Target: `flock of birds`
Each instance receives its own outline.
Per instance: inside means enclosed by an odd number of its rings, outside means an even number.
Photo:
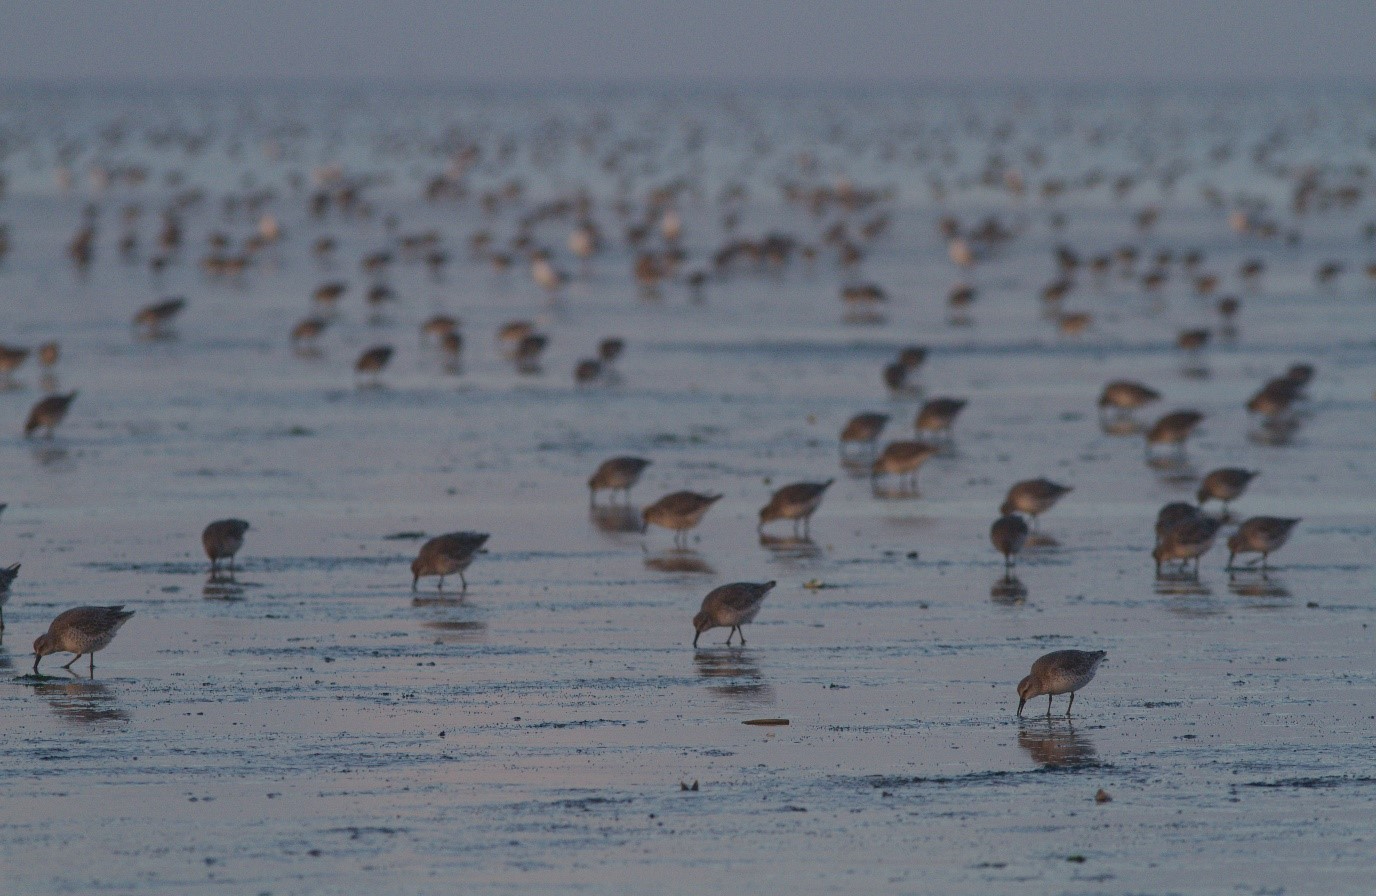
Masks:
[[[534,202],[516,177],[475,195],[485,215],[517,214],[516,225],[504,238],[492,224],[468,234],[469,259],[504,274],[525,262],[532,283],[555,303],[574,276],[570,267],[591,265],[612,243],[604,216],[620,217],[635,286],[647,299],[680,287],[696,302],[710,289],[726,291],[734,277],[832,261],[845,279],[839,294],[846,322],[878,323],[892,297],[882,286],[859,277],[861,261],[890,230],[897,195],[890,189],[865,189],[844,178],[830,185],[814,177],[784,183],[783,198],[821,223],[817,241],[776,230],[752,237],[740,232],[746,188],[731,184],[719,195],[722,240],[716,250],[697,258],[686,247],[682,205],[689,197],[680,180],[616,200],[606,211],[584,190]],[[1093,313],[1065,307],[1090,282],[1116,274],[1150,296],[1173,277],[1184,277],[1199,297],[1213,296],[1224,280],[1200,250],[1147,252],[1131,244],[1087,256],[1062,243],[1052,253],[1056,275],[1038,294],[1061,336],[1074,339],[1093,325]],[[921,403],[907,436],[881,444],[892,414],[866,410],[845,422],[838,437],[842,468],[871,477],[877,493],[885,478],[912,495],[923,463],[950,450],[967,398],[939,395]],[[1200,561],[1231,521],[1227,510],[1259,473],[1225,466],[1202,477],[1196,503],[1174,502],[1159,509],[1152,555],[1159,576]],[[953,325],[965,326],[981,291],[967,278],[1026,232],[1026,222],[991,216],[970,224],[948,213],[935,222],[959,277],[946,298]],[[1123,378],[1106,384],[1097,400],[1101,424],[1111,434],[1141,433],[1148,458],[1163,450],[1181,453],[1205,415],[1186,407],[1140,423],[1133,414],[1162,398],[1151,386]],[[286,244],[287,235],[270,208],[277,197],[267,191],[227,195],[225,208],[255,216],[251,234],[239,240],[221,230],[210,231],[198,268],[209,282],[252,277],[258,257]],[[398,298],[386,275],[397,263],[421,263],[437,278],[456,259],[440,230],[407,232],[396,215],[386,216],[387,245],[358,258],[366,306],[375,316]],[[1012,484],[988,532],[1010,575],[1040,518],[1073,491],[1073,486],[1038,477]],[[63,611],[34,643],[34,673],[44,656],[64,651],[86,658],[94,676],[94,653],[106,647],[133,613],[120,606],[87,606]],[[315,171],[314,188],[303,189],[307,219],[320,229],[370,220],[375,212],[370,179],[331,166]],[[1060,650],[1039,658],[1018,686],[1018,714],[1036,696],[1070,694],[1070,706],[1106,656],[1103,651]],[[727,644],[755,619],[776,581],[728,583],[709,592],[693,620],[695,648],[704,631],[728,628]],[[411,564],[414,591],[422,578],[458,576],[466,592],[465,572],[485,547],[488,533],[458,530],[426,541]],[[1296,425],[1314,368],[1300,363],[1258,387],[1246,410],[1274,432]],[[161,208],[158,235],[146,263],[155,276],[186,261],[188,220],[206,203],[202,192],[186,189]],[[785,522],[800,539],[809,538],[811,522],[835,479],[793,482],[777,490],[758,514],[759,529]],[[669,529],[680,547],[723,495],[685,490],[665,494],[639,511],[637,525]],[[355,286],[331,277],[309,295],[311,310],[285,334],[292,352],[313,356]],[[1263,574],[1271,555],[1283,546],[1300,520],[1256,515],[1239,522],[1226,539],[1231,570],[1239,555],[1259,555]],[[550,337],[534,319],[514,319],[498,328],[495,341],[519,372],[537,373]],[[604,492],[630,506],[630,492],[652,461],[627,455],[608,458],[587,480],[592,507]],[[478,146],[455,148],[452,165],[426,183],[423,194],[428,203],[459,203],[475,196],[466,174],[482,154]],[[1285,237],[1284,227],[1251,201],[1230,209],[1228,196],[1205,196],[1238,235],[1258,240]],[[466,344],[459,318],[439,313],[423,321],[420,338],[440,353],[447,371],[459,373]],[[1215,301],[1219,328],[1180,331],[1175,344],[1191,358],[1212,340],[1234,338],[1243,300],[1226,294]],[[610,335],[572,370],[579,385],[617,382],[626,340]],[[209,524],[201,538],[214,575],[225,560],[231,571],[250,523],[228,518]],[[139,309],[132,322],[141,339],[173,339],[175,322],[189,301],[173,295]],[[24,424],[24,436],[53,438],[79,393],[48,394],[33,406]],[[920,394],[915,384],[929,352],[913,344],[878,372],[892,395]],[[89,272],[97,249],[102,208],[92,202],[66,248],[77,272]],[[378,343],[361,352],[352,366],[365,385],[376,385],[396,353],[393,344]],[[128,260],[141,258],[143,207],[133,203],[123,210],[117,252]],[[1297,175],[1294,202],[1342,201],[1341,193],[1313,176]],[[1021,172],[1008,164],[984,178],[1020,201],[1030,188]],[[322,231],[310,241],[310,255],[323,265],[335,264],[339,241]],[[9,378],[32,354],[26,347],[0,345],[0,377]],[[1049,176],[1040,187],[1044,199],[1104,184],[1088,176],[1078,185]],[[549,225],[565,226],[571,265],[538,236]],[[1237,277],[1242,286],[1256,286],[1266,267],[1259,257],[1241,264]],[[1162,211],[1154,205],[1138,209],[1131,218],[1139,233],[1150,233]],[[32,352],[46,371],[59,364],[59,345],[50,341]],[[1128,197],[1143,176],[1124,174],[1111,183],[1117,196]],[[1315,274],[1320,285],[1342,275],[1344,265],[1328,261]],[[0,599],[8,595],[18,564],[0,572]],[[933,200],[943,203],[953,185],[933,180]],[[0,227],[0,262],[9,246],[11,223]],[[814,175],[816,160],[800,158],[800,173]],[[1049,227],[1064,228],[1065,215],[1053,210]],[[1222,502],[1222,515],[1205,512],[1209,501]]]

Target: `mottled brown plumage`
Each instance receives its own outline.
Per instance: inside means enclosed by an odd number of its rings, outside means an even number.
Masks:
[[[886,474],[909,478],[912,486],[916,486],[918,470],[925,461],[938,453],[938,448],[928,443],[912,440],[890,442],[872,464],[871,479]]]
[[[740,633],[742,647],[746,644],[741,627],[755,618],[766,595],[777,584],[773,580],[762,583],[743,582],[724,585],[713,590],[704,598],[700,610],[693,619],[695,634],[693,646],[697,647],[698,639],[703,632],[718,627],[731,627],[727,642],[728,646],[735,634]]]
[[[759,511],[759,524],[756,530],[762,530],[767,523],[781,519],[791,520],[796,534],[801,521],[805,535],[808,530],[811,516],[821,504],[826,491],[833,483],[834,479],[829,479],[824,482],[800,482],[787,485],[777,490],[766,505]]]
[[[1034,662],[1029,675],[1021,679],[1017,689],[1020,698],[1017,713],[1020,717],[1027,700],[1043,695],[1048,696],[1047,716],[1051,714],[1052,699],[1055,695],[1069,693],[1070,697],[1066,715],[1070,715],[1075,693],[1093,679],[1099,665],[1107,655],[1105,651],[1060,650],[1046,654]]]
[[[1006,514],[995,521],[990,528],[990,540],[996,550],[1004,556],[1006,570],[1010,569],[1013,563],[1013,557],[1021,551],[1029,535],[1029,527],[1021,517],[1013,514]]]
[[[439,576],[438,590],[442,590],[444,577],[457,573],[461,577],[462,590],[466,592],[467,584],[463,572],[471,563],[474,557],[490,536],[486,533],[470,532],[453,532],[432,538],[423,545],[410,567],[413,574],[413,591],[417,590],[419,578],[426,576]]]
[[[1282,518],[1263,516],[1248,518],[1228,540],[1229,555],[1228,568],[1232,569],[1236,555],[1247,553],[1261,553],[1261,570],[1266,569],[1268,555],[1277,550],[1287,542],[1294,528],[1301,520],[1297,518]]]
[[[37,676],[41,657],[58,652],[69,652],[75,654],[72,660],[61,668],[68,669],[83,655],[90,655],[90,676],[94,673],[94,653],[108,646],[121,626],[133,615],[135,611],[124,611],[123,605],[108,606],[86,606],[70,609],[58,615],[51,623],[46,633],[38,637],[34,643],[35,662],[32,671]]]
[[[1220,468],[1212,471],[1204,477],[1197,492],[1197,499],[1201,507],[1210,499],[1222,501],[1225,514],[1230,501],[1235,499],[1243,493],[1252,479],[1259,475],[1261,471],[1253,471],[1240,468]]]
[[[1055,505],[1062,497],[1072,491],[1073,487],[1059,484],[1044,478],[1020,481],[1009,489],[1000,510],[1004,515],[1016,512],[1029,514],[1035,522],[1040,514],[1045,512]]]
[[[651,464],[650,460],[632,456],[617,456],[604,461],[587,481],[590,492],[590,504],[595,504],[596,492],[604,490],[612,491],[614,500],[616,491],[623,491],[628,504],[630,499],[629,491],[638,481],[644,470]]]
[[[1156,565],[1157,575],[1161,574],[1162,563],[1173,561],[1187,562],[1193,558],[1197,574],[1200,557],[1212,547],[1221,525],[1220,521],[1211,517],[1200,515],[1190,519],[1185,519],[1170,528],[1161,535],[1153,554]]]
[[[714,503],[720,499],[722,495],[702,494],[684,490],[665,495],[642,511],[642,518],[647,526],[651,524],[675,531],[675,543],[682,543],[686,537],[685,533],[698,525],[702,518]]]

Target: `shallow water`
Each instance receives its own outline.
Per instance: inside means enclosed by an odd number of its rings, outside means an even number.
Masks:
[[[25,442],[18,426],[43,389],[31,360],[1,396],[1,562],[24,564],[5,611],[0,711],[9,746],[0,757],[0,858],[14,892],[231,892],[678,891],[770,884],[799,892],[1358,892],[1373,873],[1373,513],[1376,509],[1376,292],[1362,270],[1376,248],[1361,235],[1371,204],[1291,216],[1287,182],[1249,164],[1249,148],[1280,132],[1270,158],[1367,189],[1369,97],[1342,94],[817,96],[137,94],[10,91],[1,116],[10,252],[0,265],[8,343],[63,342],[56,387],[81,391],[56,439]],[[697,188],[681,202],[691,271],[722,242],[716,197],[730,180],[750,186],[740,231],[788,230],[814,242],[825,224],[777,198],[803,149],[819,157],[814,181],[896,186],[891,226],[854,274],[829,260],[709,283],[700,303],[674,283],[656,301],[637,297],[603,158],[621,140],[634,195],[684,174]],[[1202,473],[1225,464],[1263,471],[1232,511],[1305,518],[1270,574],[1225,572],[1220,544],[1195,578],[1156,579],[1149,554],[1156,508],[1191,496]],[[1197,248],[1243,303],[1235,337],[1187,360],[1172,346],[1178,328],[1217,323],[1178,266],[1158,298],[1114,273],[1098,286],[1086,273],[1066,304],[1097,316],[1080,338],[1059,337],[1037,299],[1062,241],[1082,252]],[[907,434],[920,398],[887,396],[878,372],[902,344],[929,345],[920,391],[969,397],[951,449],[922,468],[917,494],[880,490],[838,463],[836,433],[859,410],[892,412],[888,438]],[[505,276],[470,258],[465,240],[479,226],[509,237],[522,210],[582,184],[612,246],[550,306],[520,264]],[[652,458],[634,505],[684,487],[725,493],[683,550],[615,510],[589,515],[585,480],[603,458],[624,452]],[[1144,462],[1141,437],[1105,432],[1094,405],[1104,381],[1140,378],[1166,397],[1141,418],[1185,406],[1208,415],[1184,458]],[[121,602],[137,614],[97,660],[94,681],[67,678],[53,656],[32,679],[30,643],[62,608]],[[255,218],[221,213],[221,197],[266,184],[287,237],[238,282],[210,282],[194,267],[211,230],[247,236]],[[1123,202],[1107,188],[1014,201],[973,181],[988,154],[1044,146],[1049,177],[1151,170]],[[1072,717],[1014,716],[1016,683],[1039,654],[1066,646],[1109,652]],[[986,534],[1008,485],[1039,474],[1073,485],[1008,580]],[[401,299],[380,323],[368,321],[357,257],[392,244],[387,213],[408,233],[439,227],[452,260],[440,280],[402,261],[386,277]],[[491,532],[465,595],[410,590],[409,562],[421,538],[458,528]],[[371,220],[312,222],[289,176],[338,158],[351,175],[380,175]],[[451,130],[485,147],[469,181],[475,193],[521,176],[530,196],[488,218],[475,202],[424,204],[420,186],[446,164]],[[713,630],[692,650],[692,613],[718,583],[778,579],[743,648]],[[934,224],[946,214],[1020,221],[1023,235],[964,276],[951,263]],[[1261,382],[1299,360],[1317,365],[1307,405],[1289,430],[1261,430],[1242,407]],[[782,525],[756,536],[756,514],[774,486],[837,477],[804,543]],[[187,247],[160,278],[145,265],[173,168],[208,196],[184,215]],[[1299,243],[1238,237],[1199,196],[1201,185],[1262,197]],[[353,284],[315,359],[292,355],[285,337],[321,281]],[[230,515],[253,522],[233,578],[208,579],[198,536],[205,522]],[[518,375],[491,339],[500,322],[535,317],[552,338],[539,375]],[[460,315],[467,348],[457,376],[417,342],[417,324],[440,309]],[[838,286],[852,276],[875,280],[892,296],[882,326],[845,324]],[[570,370],[610,334],[627,338],[618,384],[575,388]],[[190,299],[169,340],[139,340],[128,322],[139,306],[173,293]],[[96,261],[78,278],[61,255],[88,201],[101,205]],[[148,184],[95,190],[86,174],[93,163],[148,165]],[[378,387],[359,387],[352,359],[379,341],[398,348]],[[143,202],[138,263],[118,258],[119,209]],[[980,288],[968,327],[949,324],[944,295],[963,276]],[[534,230],[575,274],[564,219]],[[144,139],[165,131],[204,135],[199,156]],[[323,269],[307,251],[322,232],[340,239],[335,265]],[[1251,256],[1268,263],[1260,286],[1244,290],[1235,272]],[[1315,287],[1313,270],[1330,257],[1349,265],[1334,285]],[[1164,211],[1149,235],[1134,230],[1133,213],[1151,203]],[[1153,179],[1178,158],[1190,166],[1168,192]],[[53,172],[66,159],[78,184],[62,191]],[[1006,119],[1016,136],[997,146],[990,133]],[[948,185],[944,205],[926,187],[933,174]]]

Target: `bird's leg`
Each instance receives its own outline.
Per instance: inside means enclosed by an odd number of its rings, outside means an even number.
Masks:
[[[462,570],[460,570],[459,573],[461,580],[462,588],[460,593],[466,593],[467,586],[465,577]]]
[[[70,662],[62,666],[63,669],[70,671],[73,664],[82,657],[83,654],[77,653]]]
[[[1066,714],[1067,718],[1071,716],[1071,710],[1075,696],[1075,692],[1073,690],[1070,695],[1070,699]]]
[[[734,637],[736,627],[732,626],[728,633],[728,638],[726,642],[725,641],[726,646],[730,646],[732,638]]]
[[[94,675],[94,652],[89,654],[89,676],[93,681]]]
[[[738,624],[738,626],[736,626],[736,630],[740,636],[740,645],[745,647],[746,641],[743,634],[743,631]]]
[[[1052,706],[1053,696],[1048,693],[1048,702],[1047,717],[1050,718],[1052,711]]]
[[[437,586],[437,592],[442,590],[444,580],[445,576],[441,575],[439,578],[439,582]]]

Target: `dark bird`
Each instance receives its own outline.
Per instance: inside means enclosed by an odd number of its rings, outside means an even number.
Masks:
[[[70,609],[60,614],[52,621],[47,632],[37,638],[34,644],[35,661],[32,673],[38,675],[39,663],[44,656],[58,652],[70,652],[76,656],[61,668],[70,670],[72,665],[84,655],[90,655],[90,677],[94,675],[94,653],[108,646],[121,626],[133,615],[135,611],[124,611],[122,605],[109,606],[86,606]]]
[[[1043,695],[1048,696],[1048,717],[1050,713],[1054,695],[1069,693],[1070,697],[1066,715],[1070,714],[1076,692],[1088,684],[1094,677],[1099,665],[1107,655],[1105,651],[1060,650],[1046,654],[1034,662],[1029,675],[1021,680],[1017,689],[1020,698],[1017,713],[1019,717],[1028,700]]]
[[[234,568],[234,557],[243,545],[245,532],[251,527],[245,520],[230,518],[215,521],[206,526],[201,537],[204,550],[211,563],[211,573],[217,572],[220,559],[228,559],[231,572]]]
[[[762,583],[751,583],[745,582],[723,585],[711,591],[703,600],[700,610],[693,619],[695,634],[693,646],[697,647],[698,639],[703,632],[718,627],[727,627],[731,628],[726,645],[730,644],[733,636],[739,632],[742,646],[746,644],[741,626],[754,620],[767,594],[777,584],[773,580]]]
[[[417,590],[419,578],[426,576],[439,576],[438,590],[442,590],[444,577],[457,573],[460,577],[463,591],[466,592],[467,585],[463,572],[471,563],[475,555],[490,537],[488,533],[468,532],[454,532],[432,538],[423,545],[410,567],[413,574],[413,591]]]
[[[622,491],[628,504],[630,500],[629,491],[638,481],[645,469],[651,464],[650,460],[632,456],[617,456],[604,461],[587,481],[590,492],[590,506],[595,504],[597,491],[610,490],[614,500],[616,491]]]
[[[760,510],[757,531],[761,531],[767,523],[781,519],[791,520],[796,535],[801,521],[804,535],[808,533],[811,516],[821,504],[826,491],[833,483],[834,479],[829,479],[824,482],[799,482],[784,486],[775,492],[768,503]]]
[[[46,429],[46,434],[50,439],[54,434],[55,429],[63,420],[78,392],[74,391],[65,395],[58,394],[45,397],[33,406],[27,418],[24,429],[25,437],[29,437],[39,429]]]
[[[990,527],[990,540],[996,550],[1005,557],[1005,571],[1011,570],[1014,556],[1020,552],[1027,540],[1029,533],[1029,526],[1020,516],[1013,514],[1005,514],[995,521]]]

